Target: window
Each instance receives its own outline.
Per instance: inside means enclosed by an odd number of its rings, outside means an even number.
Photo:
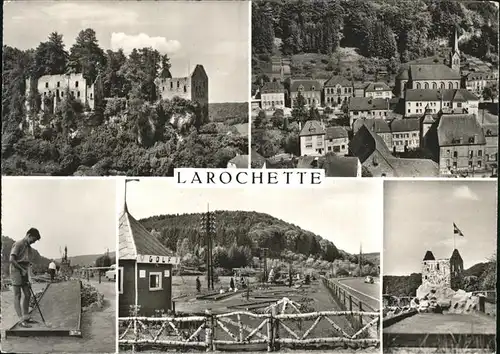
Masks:
[[[75,83],[75,87],[78,88],[79,84],[79,83],[77,80]]]
[[[80,97],[80,91],[77,91],[77,97]]]
[[[436,269],[439,270],[439,263],[436,264]]]
[[[453,162],[453,168],[456,169],[457,167],[457,162]]]
[[[477,161],[477,167],[480,168],[481,168],[482,164],[482,162],[481,161]]]
[[[411,113],[411,109],[408,109],[408,113]]]
[[[312,143],[307,143],[306,146],[306,148],[312,148]]]
[[[419,89],[421,88],[421,84],[420,83],[416,83],[416,88]]]
[[[64,92],[61,92],[61,97],[64,97]]]
[[[453,89],[453,83],[450,82],[448,86],[449,89]]]
[[[458,155],[457,151],[454,151],[453,153],[453,157],[456,158],[458,157]]]
[[[123,292],[123,267],[118,267],[117,272],[117,278],[118,290],[119,294],[122,294]]]
[[[336,152],[340,152],[340,146],[337,145],[333,147],[333,151]]]
[[[45,88],[48,88],[49,86],[48,82],[45,83]]]
[[[468,163],[469,168],[472,168],[473,163],[470,159]]]
[[[443,89],[445,89],[445,83],[443,82],[440,83],[440,88]]]
[[[92,93],[90,93],[90,94],[90,98],[92,101],[93,97]]]
[[[60,82],[57,82],[57,86],[59,89],[60,85]]]
[[[457,107],[460,108],[462,107],[462,103],[461,102],[457,102]]]
[[[424,85],[424,89],[429,89],[429,84],[426,82]]]
[[[184,86],[184,93],[188,92],[187,91],[187,88],[185,84]]]
[[[341,149],[344,150],[345,149],[345,145],[341,145]]]
[[[162,288],[162,272],[150,272],[149,275],[149,290],[152,291],[161,290]]]
[[[432,89],[437,89],[437,83],[433,82],[432,85]]]
[[[478,157],[482,157],[482,150],[478,150]]]
[[[178,90],[180,86],[180,82],[178,81],[177,81],[177,88]]]
[[[173,83],[171,80],[170,85],[170,89],[173,89]]]
[[[469,158],[473,158],[473,151],[471,151],[473,150],[469,151]]]

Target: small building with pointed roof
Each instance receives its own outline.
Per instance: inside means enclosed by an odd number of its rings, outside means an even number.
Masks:
[[[299,134],[300,144],[300,152],[301,156],[307,155],[310,156],[320,156],[325,154],[325,139],[326,131],[323,125],[320,121],[314,120],[306,121]]]
[[[318,80],[306,79],[294,79],[290,81],[290,100],[291,102],[290,107],[293,108],[299,95],[303,97],[307,106],[314,107],[321,105],[321,94],[323,89],[322,85]]]
[[[137,315],[144,316],[154,316],[156,310],[168,311],[173,309],[172,298],[172,266],[179,263],[179,259],[169,250],[137,220],[130,214],[126,205],[119,219],[119,256],[117,274],[119,297],[119,317],[130,317],[132,307],[137,306],[141,307]]]
[[[416,149],[420,147],[420,118],[407,118],[405,119],[397,119],[392,121],[390,126],[392,135],[392,145],[393,151],[403,152]]]

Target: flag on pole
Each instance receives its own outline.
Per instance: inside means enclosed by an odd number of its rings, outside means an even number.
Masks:
[[[454,235],[456,235],[464,237],[464,236],[461,230],[457,227],[455,223],[453,223],[454,233]]]

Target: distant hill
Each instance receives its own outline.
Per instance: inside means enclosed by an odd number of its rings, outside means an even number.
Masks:
[[[464,271],[464,276],[475,276],[479,278],[484,273],[488,266],[488,263],[478,263],[465,270]]]
[[[417,288],[422,284],[421,277],[421,273],[413,273],[408,276],[383,276],[383,293],[395,296],[415,296]]]
[[[2,256],[1,260],[2,268],[2,276],[9,275],[9,263],[10,253],[12,246],[15,241],[9,237],[2,235]],[[34,252],[33,262],[33,266],[32,268],[34,273],[45,272],[51,260],[47,258],[40,255],[36,248],[33,248]]]
[[[248,102],[229,102],[225,103],[209,103],[209,117],[210,121],[220,122],[225,121],[223,122],[229,121],[234,124],[239,123],[244,123],[248,122],[248,112],[249,106]]]
[[[91,255],[80,255],[76,256],[68,257],[72,266],[94,266],[95,264],[96,259],[103,255],[104,254],[95,254]],[[116,252],[111,252],[110,250],[109,255],[112,260],[112,263],[116,258]],[[56,263],[61,261],[60,257],[59,259],[56,259]]]
[[[239,246],[246,246],[250,248],[253,255],[258,257],[260,248],[269,248],[269,257],[279,258],[287,252],[329,261],[340,259],[357,262],[357,257],[337,248],[333,242],[324,239],[320,236],[267,214],[255,212],[239,211],[215,211],[217,229],[213,245],[228,248],[235,243]],[[153,216],[140,221],[149,231],[153,230],[161,242],[173,251],[177,251],[178,241],[187,239],[192,249],[196,246],[203,246],[199,231],[200,227],[201,214],[167,215]]]
[[[368,261],[372,263],[377,266],[380,265],[380,253],[376,252],[371,252],[373,253],[364,253],[363,256],[364,260]]]

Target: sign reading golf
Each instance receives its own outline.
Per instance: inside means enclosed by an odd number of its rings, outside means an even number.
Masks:
[[[152,255],[138,255],[137,258],[137,263],[159,264],[178,264],[181,262],[180,261],[179,257],[160,256]]]

